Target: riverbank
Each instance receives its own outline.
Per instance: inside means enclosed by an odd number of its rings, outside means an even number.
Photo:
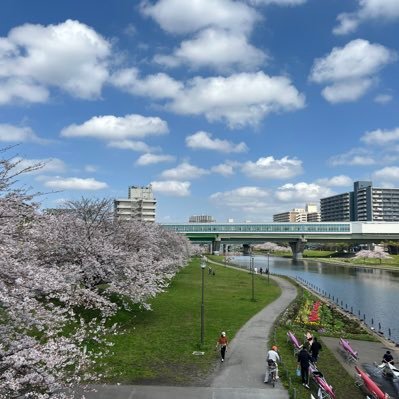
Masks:
[[[350,254],[344,254],[340,253],[340,256],[335,256],[338,252],[326,251],[305,250],[302,259],[304,261],[313,261],[328,264],[334,264],[347,267],[360,267],[387,270],[399,271],[399,255],[390,255],[391,259],[382,259],[381,262],[375,263],[376,259],[359,259],[352,256],[347,256]],[[286,252],[279,252],[269,253],[265,251],[256,251],[255,253],[262,256],[279,257],[292,259],[292,253]]]
[[[322,258],[304,257],[303,260],[306,261],[312,261],[329,264],[329,265],[333,264],[346,267],[353,268],[361,268],[376,269],[392,271],[399,271],[399,265],[372,264],[360,263],[352,263],[348,260],[343,260],[340,258]]]

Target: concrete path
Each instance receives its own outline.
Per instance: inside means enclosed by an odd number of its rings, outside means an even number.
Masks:
[[[282,288],[282,295],[274,302],[262,310],[246,323],[238,332],[228,347],[225,362],[220,364],[215,372],[215,376],[209,387],[136,386],[112,386],[108,385],[102,386],[96,386],[96,392],[89,392],[84,396],[88,399],[188,399],[289,399],[288,392],[278,383],[275,388],[263,383],[266,364],[265,360],[267,348],[267,342],[273,323],[279,314],[283,312],[296,295],[296,288],[286,280],[277,277],[273,277]]]

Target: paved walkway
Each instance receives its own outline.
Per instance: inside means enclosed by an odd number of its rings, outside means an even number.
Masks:
[[[275,388],[263,383],[266,364],[265,359],[267,347],[267,338],[270,333],[273,323],[278,315],[284,311],[296,295],[296,288],[286,280],[277,277],[273,277],[282,288],[282,295],[275,301],[263,309],[245,324],[238,332],[229,345],[225,362],[220,364],[210,387],[182,387],[160,386],[112,386],[108,385],[95,387],[98,391],[85,394],[87,399],[178,399],[182,398],[205,399],[288,399],[288,392],[278,383]]]

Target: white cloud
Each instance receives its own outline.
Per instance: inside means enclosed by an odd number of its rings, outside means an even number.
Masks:
[[[20,101],[24,102],[37,103],[42,103],[48,101],[49,93],[47,89],[31,82],[26,81],[21,79],[11,78],[6,79],[2,78],[0,73],[0,105],[7,104]]]
[[[68,137],[89,137],[114,141],[132,138],[145,137],[149,135],[160,135],[168,132],[168,127],[166,122],[158,117],[145,117],[141,115],[133,114],[122,117],[117,117],[112,115],[96,116],[80,125],[73,124],[61,130],[61,136]]]
[[[339,176],[334,176],[330,178],[325,178],[317,179],[315,183],[322,186],[329,187],[333,187],[340,186],[338,187],[345,186],[349,186],[353,184],[353,180],[349,177],[345,175],[337,175]]]
[[[94,165],[85,165],[84,170],[86,171],[84,172],[92,173],[96,172],[98,169],[98,167]]]
[[[338,26],[334,28],[333,33],[337,35],[344,35],[355,31],[360,24],[368,20],[376,20],[379,22],[392,21],[399,18],[399,2],[396,0],[358,0],[359,6],[358,10],[352,13],[343,13],[337,16],[339,24]]]
[[[188,196],[191,194],[189,189],[191,184],[190,182],[172,181],[155,181],[151,182],[152,187],[154,191],[165,195],[181,197]]]
[[[237,165],[237,163],[230,162],[226,162],[212,167],[211,170],[212,172],[220,174],[224,176],[230,176],[234,175],[235,172],[234,169]]]
[[[379,44],[371,44],[367,40],[357,39],[350,42],[343,48],[334,48],[329,55],[322,58],[316,59],[311,70],[310,79],[315,82],[322,84],[326,83],[331,84],[323,90],[323,95],[327,101],[333,102],[354,101],[362,96],[370,87],[376,74],[387,64],[393,62],[397,58],[396,53]]]
[[[348,43],[342,48],[333,48],[330,54],[323,58],[317,59],[314,64],[312,69],[311,76],[312,80],[318,83],[322,83],[326,81],[335,81],[357,79],[374,74],[386,64],[393,61],[394,57],[394,53],[385,47],[379,44],[372,44],[366,40],[361,39],[357,39]]]
[[[29,102],[44,102],[48,97],[47,87],[51,86],[60,88],[73,96],[87,99],[98,98],[101,93],[102,86],[108,78],[108,61],[111,51],[110,43],[88,26],[77,21],[68,20],[57,25],[40,25],[26,24],[15,28],[10,31],[8,37],[2,39],[2,45],[0,49],[0,86],[7,91],[1,94],[0,103],[6,103],[15,99],[19,99]]]
[[[399,127],[391,130],[384,130],[378,129],[370,132],[366,132],[361,138],[361,142],[362,141],[369,145],[377,145],[381,146],[388,145],[392,145],[392,143],[399,142]]]
[[[161,173],[161,177],[164,179],[177,180],[182,180],[193,179],[201,177],[201,176],[209,174],[207,170],[197,167],[186,162],[183,162],[175,168],[170,169],[166,170]]]
[[[220,192],[213,193],[209,199],[217,205],[240,211],[242,213],[248,213],[261,215],[264,219],[268,213],[271,214],[274,206],[271,202],[272,195],[270,191],[254,186],[243,186],[230,191]]]
[[[399,183],[399,167],[395,166],[390,166],[392,167],[385,167],[379,170],[375,171],[372,175],[373,180],[379,181],[381,182],[383,186],[389,187],[393,187]]]
[[[318,202],[320,198],[327,197],[333,195],[333,192],[329,188],[323,187],[319,185],[314,183],[310,183],[300,182],[301,183],[293,184],[289,183],[279,187],[275,194],[275,196],[278,200],[286,202],[295,203],[314,202]]]
[[[329,163],[333,166],[343,165],[362,166],[372,165],[376,163],[372,153],[365,149],[359,148],[357,149],[353,149],[345,153],[334,156],[329,159]]]
[[[373,81],[370,79],[359,80],[347,81],[334,84],[323,89],[322,92],[323,97],[330,103],[351,102],[355,101],[364,95],[372,85]]]
[[[255,10],[243,3],[230,0],[192,0],[188,1],[174,0],[160,0],[153,5],[147,1],[143,1],[141,7],[143,14],[152,17],[166,32],[182,34],[195,32],[208,27],[216,27],[233,30],[250,31],[255,21],[259,18]]]
[[[241,70],[252,70],[264,63],[267,58],[266,54],[262,51],[249,44],[246,35],[242,33],[233,32],[221,29],[209,28],[198,33],[194,39],[183,41],[178,49],[176,49],[172,55],[159,55],[155,56],[154,60],[159,63],[172,67],[183,64],[187,64],[194,68],[206,67],[210,67],[220,71],[229,70],[234,66]]]
[[[281,159],[276,159],[272,156],[259,158],[256,162],[249,161],[245,162],[242,166],[242,172],[249,177],[259,179],[285,179],[293,177],[298,175],[303,172],[302,161],[295,159],[290,159],[286,156]]]
[[[146,96],[157,99],[174,98],[178,95],[179,91],[183,89],[184,85],[180,82],[163,73],[145,76],[147,77],[141,79],[139,71],[135,68],[127,68],[125,69],[121,69],[111,76],[110,82],[117,87],[134,95]]]
[[[277,113],[297,110],[305,107],[305,97],[292,84],[289,78],[282,76],[268,76],[261,71],[256,73],[238,73],[225,77],[221,76],[204,78],[197,76],[183,84],[164,74],[152,75],[140,79],[136,69],[129,69],[118,72],[112,79],[114,84],[132,94],[166,100],[165,108],[178,114],[189,115],[204,115],[210,121],[223,120],[232,128],[258,124],[262,119],[270,113]]]
[[[137,165],[146,166],[144,165],[156,164],[164,162],[170,162],[175,160],[175,157],[170,155],[159,155],[150,153],[146,153],[146,154],[141,155],[136,162]]]
[[[270,5],[289,6],[301,5],[307,2],[307,0],[249,0],[247,1],[251,4],[258,5]]]
[[[216,192],[210,196],[211,201],[224,207],[239,211],[241,214],[246,213],[257,215],[258,218],[271,219],[273,214],[287,211],[287,204],[294,206],[298,204],[311,203],[317,203],[320,199],[335,194],[330,188],[313,183],[309,183],[302,182],[295,184],[286,184],[276,189],[270,190],[254,186],[240,187],[231,191],[221,192]]]
[[[122,140],[118,141],[110,141],[107,145],[108,147],[121,149],[125,149],[140,152],[146,152],[154,150],[153,148],[149,146],[145,143],[141,141],[125,140]]]
[[[386,104],[392,101],[393,97],[392,95],[388,94],[378,94],[374,99],[375,102],[379,104]]]
[[[66,168],[65,162],[57,158],[33,159],[28,159],[20,157],[14,157],[10,162],[17,162],[15,169],[17,171],[23,170],[23,169],[32,167],[36,165],[42,165],[40,168],[32,172],[30,172],[35,174],[40,173],[60,173],[65,172]]]
[[[38,142],[45,141],[38,137],[30,127],[21,127],[8,124],[0,124],[0,142],[20,142],[31,141]]]
[[[212,77],[208,78],[196,77],[187,83],[185,90],[179,92],[172,102],[167,105],[169,109],[179,114],[186,114],[197,115],[204,114],[209,121],[224,120],[232,127],[241,127],[247,125],[256,125],[268,114],[274,112],[292,111],[303,108],[305,104],[304,96],[297,91],[288,78],[282,76],[270,77],[262,72],[255,73],[240,73],[231,75],[227,77]]]
[[[187,136],[185,140],[187,147],[194,149],[202,149],[213,150],[222,152],[227,153],[239,153],[248,151],[248,148],[244,142],[240,142],[239,144],[235,144],[229,141],[225,140],[216,139],[212,139],[212,134],[204,131],[199,131],[194,134],[190,136]]]
[[[337,19],[339,23],[340,24],[333,29],[333,33],[336,35],[345,35],[352,32],[356,31],[359,25],[359,19],[358,19],[356,14],[352,13],[342,13],[337,16]]]
[[[98,181],[93,178],[88,178],[84,179],[84,178],[71,177],[69,178],[58,178],[52,179],[45,181],[44,186],[57,190],[87,190],[91,191],[104,189],[108,187],[106,183]]]

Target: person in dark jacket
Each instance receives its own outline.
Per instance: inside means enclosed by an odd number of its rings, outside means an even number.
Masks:
[[[312,362],[316,363],[317,362],[319,353],[322,348],[321,344],[319,343],[316,337],[314,337],[313,340],[312,344],[310,347],[310,352],[312,360]]]
[[[393,365],[394,364],[393,357],[390,351],[389,350],[384,354],[382,362],[385,363],[389,363]]]
[[[309,378],[309,365],[312,359],[310,354],[306,348],[307,347],[302,347],[302,348],[298,354],[298,368],[300,368],[302,384],[307,388],[309,389],[309,384],[308,386]]]

